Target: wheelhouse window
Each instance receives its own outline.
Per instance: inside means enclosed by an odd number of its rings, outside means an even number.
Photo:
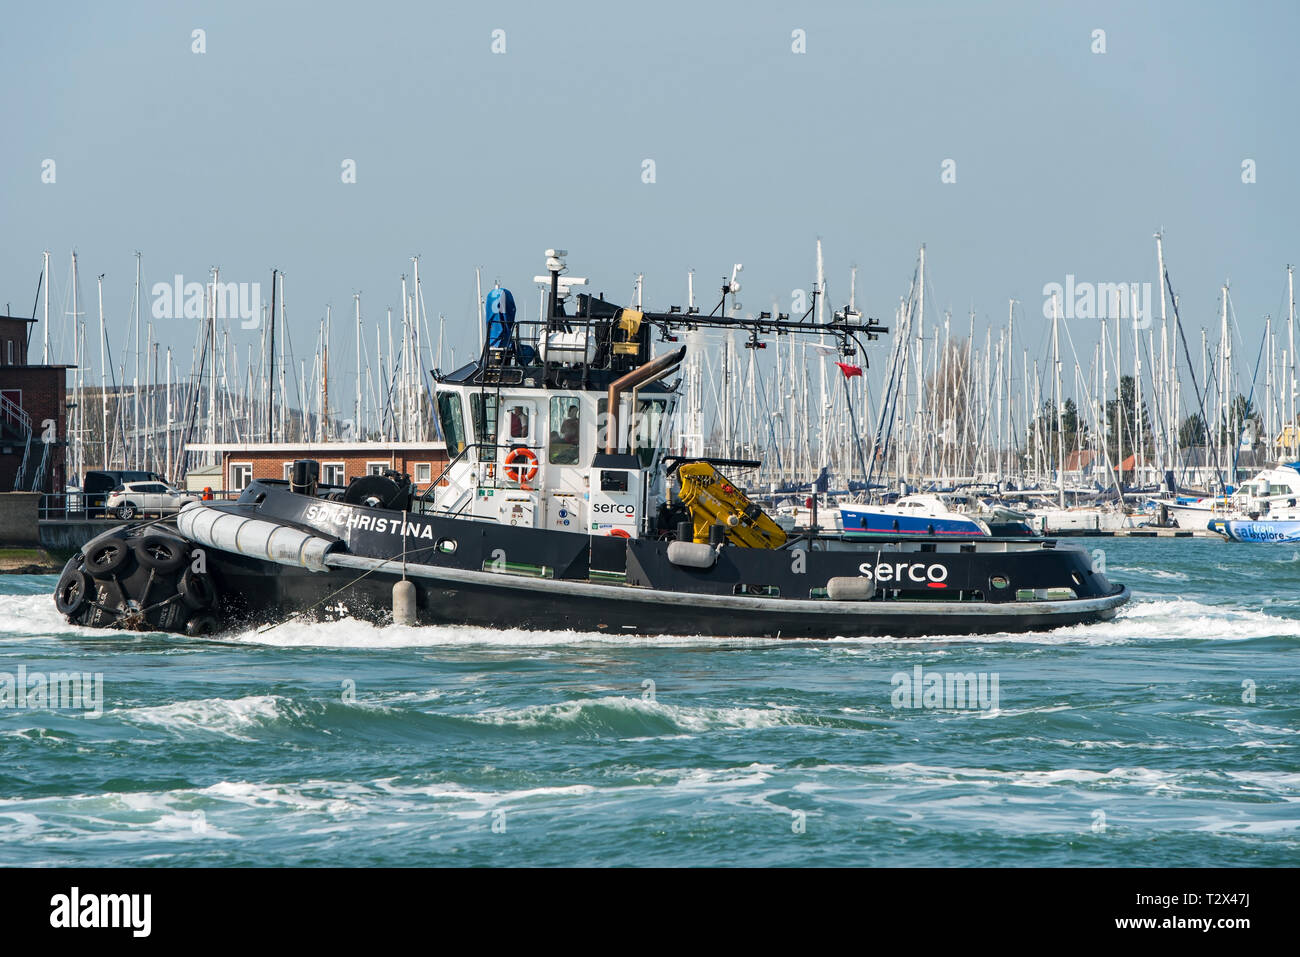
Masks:
[[[463,452],[466,446],[462,407],[459,394],[452,392],[439,392],[437,401],[440,421],[448,453],[453,456]]]
[[[498,406],[498,398],[496,394],[488,393],[475,393],[470,396],[471,413],[476,441],[481,444],[479,460],[483,462],[496,462]]]
[[[241,491],[251,484],[253,468],[251,463],[232,463],[230,466],[230,489],[234,491]]]
[[[327,485],[332,485],[341,486],[345,484],[345,464],[341,462],[334,462],[332,463],[323,463],[321,467],[322,471],[322,482]]]
[[[550,403],[550,436],[548,456],[548,463],[558,465],[571,465],[578,464],[581,431],[581,413],[579,400],[575,397],[553,397]]]
[[[660,434],[665,424],[665,415],[667,408],[667,399],[638,399],[635,412],[629,422],[619,424],[619,446],[631,446],[643,467],[648,467],[652,464],[659,446]],[[608,399],[603,398],[598,401],[598,414],[600,421],[607,422]]]
[[[505,444],[514,445],[535,445],[534,403],[526,400],[508,399],[504,403],[505,413],[503,423],[506,433]]]

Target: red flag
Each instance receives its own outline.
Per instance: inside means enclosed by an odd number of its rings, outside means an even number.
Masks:
[[[863,372],[862,368],[858,366],[839,362],[834,363],[841,369],[846,379],[856,376],[862,376]]]

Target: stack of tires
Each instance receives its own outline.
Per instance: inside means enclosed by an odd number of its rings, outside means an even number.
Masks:
[[[216,613],[219,595],[211,577],[192,566],[191,545],[172,532],[148,529],[115,529],[92,540],[66,564],[54,593],[56,607],[71,623],[93,627],[182,633],[193,636],[215,633],[221,626]]]

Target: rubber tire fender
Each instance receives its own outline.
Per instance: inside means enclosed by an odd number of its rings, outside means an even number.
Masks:
[[[180,579],[179,586],[179,593],[184,603],[190,608],[197,611],[208,608],[215,603],[217,596],[216,588],[209,576],[194,573],[192,569],[187,569]]]
[[[100,543],[89,550],[85,557],[85,568],[93,577],[111,576],[123,569],[133,554],[129,544],[125,539],[113,538]]]
[[[95,591],[93,582],[90,576],[78,567],[66,567],[56,586],[54,596],[56,607],[60,613],[69,618],[76,616],[90,604],[91,596]]]
[[[153,569],[164,573],[176,571],[185,566],[189,553],[189,546],[184,540],[171,535],[156,533],[149,533],[131,543],[137,559],[143,567]]]
[[[220,628],[220,624],[216,616],[208,612],[200,612],[189,619],[185,626],[185,634],[190,637],[196,637],[216,633]]]

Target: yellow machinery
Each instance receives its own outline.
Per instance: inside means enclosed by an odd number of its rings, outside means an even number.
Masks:
[[[757,504],[753,503],[737,488],[711,465],[705,462],[693,462],[681,465],[677,470],[681,486],[680,499],[691,515],[693,526],[693,541],[708,544],[711,525],[722,525],[730,544],[756,548],[780,548],[786,543],[786,534]]]

